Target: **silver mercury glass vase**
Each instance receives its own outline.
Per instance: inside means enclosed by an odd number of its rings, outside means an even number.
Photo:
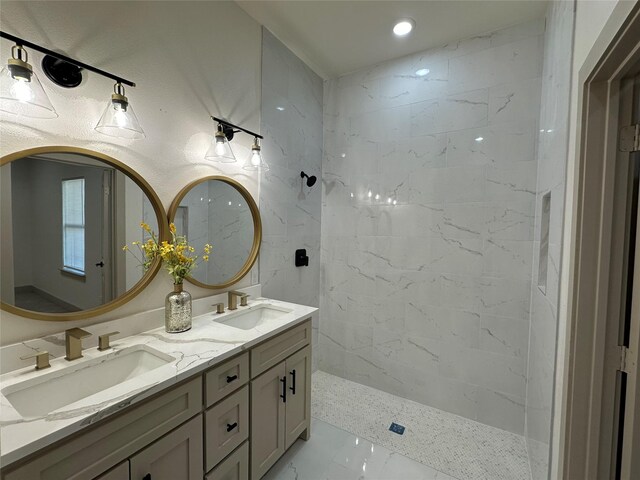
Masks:
[[[192,326],[192,299],[190,294],[183,290],[183,284],[174,284],[174,291],[167,295],[165,301],[165,328],[167,333],[177,333],[189,330]]]

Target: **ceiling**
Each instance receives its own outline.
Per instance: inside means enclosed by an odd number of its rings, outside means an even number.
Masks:
[[[501,0],[389,1],[347,0],[343,1],[323,0],[286,1],[276,0],[236,0],[237,4],[268,29],[322,77],[329,78],[343,75],[388,60],[446,44],[450,42],[544,16],[547,4],[546,0]],[[393,36],[392,29],[397,20],[406,17],[412,18],[417,25],[408,37],[400,38]]]

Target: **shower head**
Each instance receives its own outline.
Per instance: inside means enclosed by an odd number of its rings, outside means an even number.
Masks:
[[[310,176],[305,173],[302,171],[300,175],[302,179],[303,178],[307,178],[307,179],[306,183],[308,187],[312,187],[316,183],[317,179],[316,176]]]

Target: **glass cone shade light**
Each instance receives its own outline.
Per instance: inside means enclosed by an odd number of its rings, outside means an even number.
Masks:
[[[258,142],[258,138],[256,136],[252,147],[251,152],[244,165],[243,164],[243,169],[252,171],[260,169],[260,170],[265,171],[269,170],[269,166],[264,160],[261,153],[261,148]]]
[[[124,87],[120,83],[116,83],[111,99],[108,101],[107,106],[104,112],[95,128],[95,130],[106,135],[128,139],[135,139],[144,138],[145,135],[134,112],[125,95]]]
[[[27,52],[20,45],[13,45],[12,50],[12,57],[0,73],[0,110],[13,114],[36,118],[56,118],[58,115],[45,92],[37,76],[28,62]]]
[[[218,162],[229,163],[236,162],[236,158],[232,150],[229,142],[223,130],[221,125],[218,125],[218,129],[212,142],[211,145],[205,155],[205,159]]]

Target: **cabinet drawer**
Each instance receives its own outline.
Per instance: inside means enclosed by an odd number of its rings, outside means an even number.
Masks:
[[[200,377],[172,389],[138,406],[131,407],[126,412],[87,432],[79,434],[73,439],[54,447],[43,454],[32,459],[27,463],[3,475],[3,480],[79,480],[92,479],[119,463],[200,412],[202,408],[202,381]]]
[[[202,416],[198,415],[186,423],[145,448],[131,457],[129,461],[131,478],[135,480],[200,480],[203,476],[203,450],[202,427]]]
[[[205,374],[205,405],[208,407],[214,404],[248,382],[249,378],[249,353],[246,352],[212,369]]]
[[[245,385],[242,389],[223,400],[205,412],[205,470],[209,471],[244,441],[248,438],[249,428],[249,386]]]
[[[205,480],[248,480],[249,476],[249,442],[246,442],[205,476]]]
[[[301,348],[311,343],[311,320],[307,319],[302,324],[280,334],[273,338],[257,346],[251,350],[251,378],[254,378],[282,361]]]

